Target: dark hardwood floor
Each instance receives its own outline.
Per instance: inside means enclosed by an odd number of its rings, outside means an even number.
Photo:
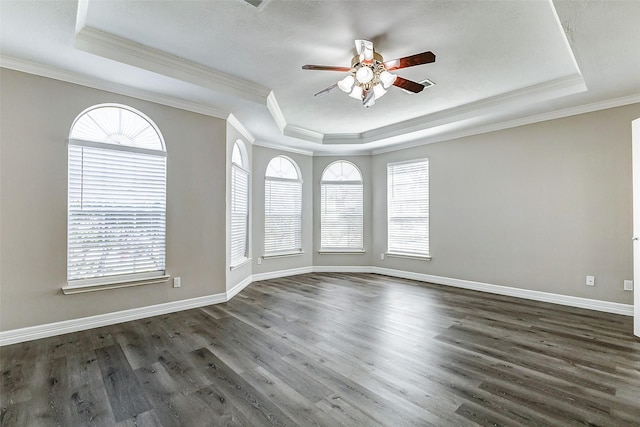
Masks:
[[[368,274],[310,274],[255,283],[226,303],[1,348],[1,426],[230,426],[325,426],[500,425],[569,426],[577,425],[640,426],[640,340],[632,336],[632,318]]]

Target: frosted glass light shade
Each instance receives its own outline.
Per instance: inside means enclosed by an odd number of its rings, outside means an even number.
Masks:
[[[355,78],[351,75],[347,75],[346,77],[338,82],[338,85],[339,89],[346,93],[350,93],[355,82]]]
[[[364,67],[359,68],[356,73],[356,78],[359,82],[364,84],[370,82],[373,77],[373,73],[372,69],[367,66],[362,66]]]
[[[373,87],[373,91],[376,99],[378,99],[385,95],[387,91],[386,90],[383,86],[382,84],[378,84]]]
[[[361,100],[362,98],[363,90],[361,87],[356,85],[353,89],[349,96],[353,98]]]
[[[395,81],[397,77],[396,75],[389,72],[385,70],[381,73],[380,74],[379,78],[382,84],[385,89],[390,87]]]

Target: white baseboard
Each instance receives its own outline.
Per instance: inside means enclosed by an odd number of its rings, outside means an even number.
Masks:
[[[479,291],[508,296],[581,308],[604,312],[629,316],[633,316],[633,305],[605,301],[538,291],[472,281],[437,276],[378,267],[372,267],[370,272],[378,274],[432,283]]]
[[[217,294],[110,313],[18,329],[0,332],[0,346],[7,345],[115,324],[154,316],[228,301],[253,282],[314,272],[325,273],[372,273],[413,280],[527,299],[629,316],[633,316],[633,305],[563,295],[478,282],[372,266],[313,266],[255,274],[246,278],[225,293]]]
[[[313,267],[302,267],[298,268],[284,270],[281,270],[263,273],[254,274],[252,277],[252,281],[256,281],[267,280],[277,278],[310,273],[314,271]]]
[[[241,291],[253,282],[253,280],[252,276],[248,276],[243,280],[226,292],[226,300],[225,302],[230,300]]]
[[[372,269],[375,267],[367,266],[313,266],[313,272],[326,273],[372,273]]]
[[[0,332],[0,346],[7,345],[74,332],[150,317],[209,305],[228,301],[225,294],[216,294],[208,296],[200,297],[143,307],[104,314],[57,322],[12,330]]]

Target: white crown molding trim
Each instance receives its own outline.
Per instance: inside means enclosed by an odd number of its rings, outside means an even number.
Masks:
[[[403,138],[412,138],[411,134],[439,126],[448,125],[468,119],[477,119],[478,117],[498,114],[506,109],[510,110],[537,102],[546,101],[568,95],[583,92],[587,90],[581,74],[574,74],[569,76],[530,86],[446,110],[397,123],[362,133],[362,138],[364,143],[381,141],[399,136]]]
[[[228,123],[242,135],[246,138],[249,143],[253,144],[255,141],[255,137],[251,133],[239,120],[235,115],[229,114],[227,119]]]
[[[283,133],[287,125],[287,123],[282,111],[276,98],[275,94],[272,90],[267,97],[267,107],[275,122],[279,129]]]
[[[283,131],[282,130],[283,135],[319,144],[322,144],[325,135],[319,132],[304,128],[292,125],[287,124]]]
[[[267,106],[283,135],[294,137],[310,142],[327,145],[358,144],[366,145],[375,142],[410,142],[428,136],[436,137],[442,134],[453,125],[461,123],[465,120],[498,114],[506,109],[511,110],[519,107],[586,91],[586,85],[581,74],[577,72],[570,75],[526,87],[457,107],[418,117],[361,133],[347,133],[325,134],[287,122],[286,118],[279,106],[273,92],[269,96]]]
[[[43,338],[105,326],[185,310],[224,302],[228,300],[226,294],[216,294],[212,295],[165,303],[149,306],[80,318],[24,328],[0,332],[0,346],[8,345]]]
[[[259,140],[256,140],[253,145],[276,150],[281,151],[292,153],[305,155],[309,156],[313,156],[314,152],[309,150],[305,150],[278,144],[275,144]]]
[[[538,114],[530,116],[473,128],[459,131],[450,132],[445,134],[393,146],[372,150],[371,154],[375,155],[392,152],[424,145],[493,132],[527,125],[584,114],[637,103],[640,103],[640,94],[634,94],[628,96],[567,108],[560,110]]]
[[[160,95],[128,86],[114,83],[63,70],[57,68],[35,63],[21,59],[0,55],[0,67],[82,86],[105,91],[175,108],[222,119],[226,119],[229,113],[217,108],[168,96]]]
[[[508,296],[580,308],[629,316],[633,316],[633,305],[605,301],[545,292],[472,281],[432,275],[378,267],[372,267],[370,272],[377,274],[455,287]]]
[[[514,297],[629,316],[633,316],[633,305],[610,302],[517,288],[405,271],[372,266],[310,266],[255,274],[247,277],[224,293],[165,303],[99,315],[0,332],[0,347],[7,345],[110,325],[204,306],[226,302],[254,282],[315,272],[322,273],[371,273],[473,290]]]
[[[243,99],[264,104],[271,90],[258,84],[196,63],[132,41],[85,25],[76,35],[75,47],[79,49],[93,54],[160,74],[211,89],[233,94]]]

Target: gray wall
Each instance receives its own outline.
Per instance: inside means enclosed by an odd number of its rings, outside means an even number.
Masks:
[[[267,273],[277,271],[308,267],[312,266],[313,236],[312,210],[313,206],[313,181],[312,177],[313,169],[312,157],[305,155],[278,150],[255,145],[253,151],[252,189],[253,193],[252,207],[253,235],[253,274]],[[261,266],[256,263],[264,254],[264,240],[265,176],[266,168],[270,160],[278,155],[282,155],[291,159],[296,162],[301,172],[303,181],[302,192],[302,241],[303,255],[298,255],[263,259]]]
[[[574,296],[632,304],[632,293],[622,291],[622,280],[632,279],[631,214],[631,120],[640,117],[640,104],[623,107],[374,156],[314,157],[247,144],[252,164],[251,183],[251,263],[232,272],[228,269],[227,212],[230,149],[240,135],[222,120],[97,90],[0,68],[2,83],[0,90],[0,179],[0,330],[9,330],[224,292],[253,274],[316,266],[376,266]],[[67,136],[73,120],[86,107],[105,102],[122,103],[138,109],[153,119],[164,135],[168,150],[167,273],[182,278],[182,287],[174,290],[169,283],[65,296],[60,291],[66,280]],[[424,157],[430,158],[431,220],[431,262],[379,257],[386,249],[386,163]],[[365,255],[318,255],[319,240],[320,176],[327,164],[341,158],[354,162],[364,174]],[[256,258],[263,256],[264,194],[264,173],[269,160],[280,153],[295,160],[303,174],[303,256],[267,259],[259,266]],[[584,285],[586,275],[596,275],[596,287]]]
[[[606,301],[632,304],[632,292],[623,292],[623,279],[632,279],[631,121],[640,116],[640,104],[607,110],[378,155],[373,157],[374,215],[374,262],[376,266]],[[426,157],[430,159],[430,200],[431,262],[386,257],[382,262],[379,256],[386,248],[386,163]],[[596,276],[596,287],[586,287],[585,281],[587,274]]]
[[[225,246],[219,243],[225,241],[225,121],[102,91],[0,68],[1,127],[0,132],[0,231],[0,330],[7,330],[225,292]],[[66,282],[67,138],[73,120],[86,108],[99,103],[121,103],[136,108],[150,117],[163,133],[168,152],[167,213],[167,274],[182,276],[182,287],[175,289],[168,283],[64,296],[60,289]]]

